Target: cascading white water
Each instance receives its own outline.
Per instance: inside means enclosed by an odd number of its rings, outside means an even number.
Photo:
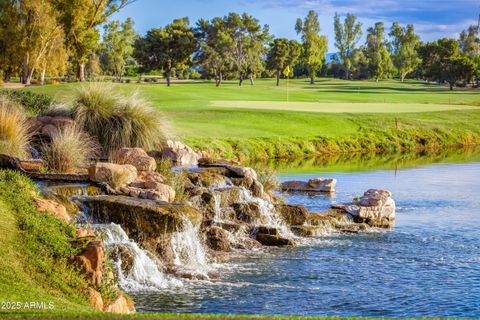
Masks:
[[[99,224],[93,226],[96,231],[103,239],[106,249],[111,252],[121,246],[129,252],[132,263],[130,270],[122,270],[122,257],[117,257],[114,261],[118,279],[118,283],[121,288],[128,291],[158,290],[182,285],[181,281],[166,274],[161,271],[162,267],[160,261],[156,261],[150,257],[146,251],[141,249],[133,240],[129,239],[124,230],[117,224],[112,223],[110,224]]]
[[[258,204],[261,213],[262,219],[262,223],[258,224],[276,228],[279,232],[280,235],[289,238],[299,238],[293,234],[290,229],[277,212],[273,204],[261,198],[253,196],[250,190],[243,187],[241,189],[241,197],[240,201],[245,203],[252,202]]]
[[[174,265],[182,271],[185,271],[206,276],[209,271],[211,271],[211,267],[208,263],[207,255],[200,239],[199,238],[199,226],[194,227],[190,221],[186,220],[185,223],[185,227],[183,231],[174,232],[171,239],[172,247],[175,254]]]

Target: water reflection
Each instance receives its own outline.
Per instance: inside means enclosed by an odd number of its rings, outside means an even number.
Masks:
[[[417,152],[397,153],[358,153],[327,155],[309,158],[279,159],[274,159],[264,162],[258,162],[251,165],[255,167],[264,166],[272,168],[281,173],[305,173],[322,171],[325,172],[347,172],[377,170],[383,169],[388,170],[397,170],[439,163],[463,163],[480,161],[480,146],[469,148],[455,148]]]

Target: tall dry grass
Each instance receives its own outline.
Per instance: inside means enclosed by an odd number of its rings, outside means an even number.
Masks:
[[[31,136],[29,132],[29,125],[26,116],[22,107],[8,99],[0,96],[0,153],[1,153],[20,158],[26,158],[30,156],[29,148]]]
[[[139,147],[150,150],[160,144],[163,138],[161,118],[155,109],[151,108],[147,102],[139,97],[136,93],[129,96],[124,96],[117,94],[113,86],[99,83],[91,83],[79,88],[74,99],[73,110],[77,123],[87,132],[98,139],[105,155],[109,154],[122,147]]]
[[[44,142],[41,149],[42,157],[48,169],[55,172],[68,173],[75,173],[82,169],[86,168],[89,164],[91,158],[99,155],[99,147],[97,142],[88,134],[75,125],[70,125],[63,128],[56,134],[52,137],[51,142]]]

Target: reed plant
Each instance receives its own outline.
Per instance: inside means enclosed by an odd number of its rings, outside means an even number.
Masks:
[[[75,125],[68,125],[58,131],[52,138],[50,142],[44,142],[41,149],[42,157],[48,169],[55,172],[68,173],[76,173],[81,169],[85,169],[89,164],[91,158],[98,156],[99,152],[99,147],[97,142],[88,134]]]
[[[23,107],[5,97],[0,96],[0,153],[6,154],[10,156],[21,158],[26,158],[30,156],[29,146],[30,146],[31,135],[29,131],[29,126]]]
[[[139,147],[148,150],[152,149],[161,143],[163,137],[162,132],[162,126],[159,114],[142,99],[136,93],[129,96],[123,96],[116,93],[114,87],[104,84],[96,83],[92,83],[83,86],[77,90],[73,106],[73,113],[78,124],[91,135],[97,138],[100,143],[104,154],[106,155],[122,147]]]

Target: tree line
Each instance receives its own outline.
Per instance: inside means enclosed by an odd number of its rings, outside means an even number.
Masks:
[[[83,81],[101,74],[113,76],[118,82],[125,76],[135,76],[139,74],[156,74],[164,76],[169,86],[172,78],[194,78],[213,79],[217,87],[226,79],[237,79],[240,86],[247,80],[253,85],[257,77],[276,77],[277,85],[283,77],[308,77],[313,85],[317,76],[328,76],[350,80],[372,79],[377,80],[397,77],[403,82],[407,77],[448,84],[452,88],[457,85],[478,85],[480,65],[479,54],[479,30],[475,25],[462,32],[458,40],[445,38],[430,42],[422,42],[411,24],[404,26],[394,22],[388,30],[381,21],[366,30],[366,41],[360,44],[363,34],[362,25],[354,15],[348,14],[344,17],[334,14],[334,44],[337,50],[330,62],[326,60],[328,38],[321,34],[320,22],[316,12],[312,10],[305,17],[297,19],[294,27],[301,41],[283,38],[275,38],[270,34],[268,25],[261,25],[259,20],[248,14],[231,13],[208,20],[202,18],[192,26],[188,18],[180,18],[163,27],[149,29],[143,36],[137,34],[132,20],[121,21],[109,21],[110,16],[136,0],[0,0],[0,73],[4,81],[9,81],[13,77],[19,77],[24,84],[29,85],[34,80],[43,84],[47,76]]]

